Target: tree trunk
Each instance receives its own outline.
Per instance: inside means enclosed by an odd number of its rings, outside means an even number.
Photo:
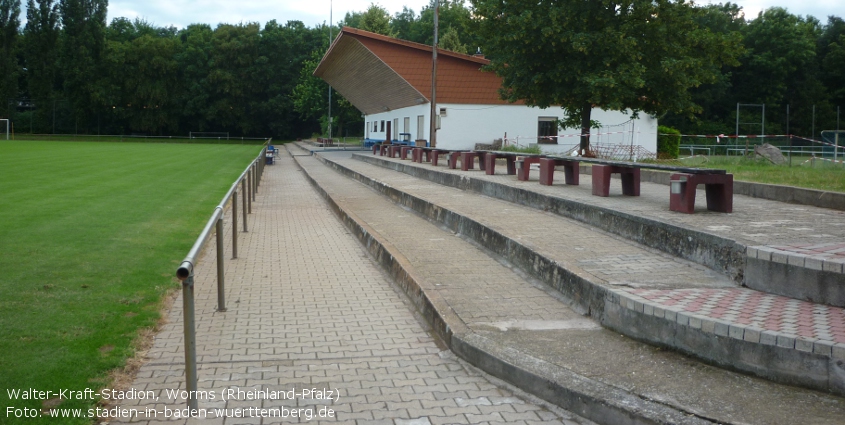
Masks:
[[[590,147],[591,115],[592,105],[588,104],[583,107],[581,114],[581,131],[579,155],[582,156],[593,156],[590,152]]]

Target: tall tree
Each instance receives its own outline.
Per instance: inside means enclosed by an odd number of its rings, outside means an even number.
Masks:
[[[27,21],[24,31],[24,41],[25,47],[23,51],[24,60],[27,71],[27,86],[31,100],[35,106],[36,121],[40,131],[47,131],[52,104],[56,97],[57,71],[56,54],[59,32],[58,21],[59,17],[58,6],[54,0],[27,0]]]
[[[395,35],[390,25],[391,18],[387,10],[382,7],[372,3],[367,10],[361,16],[360,29],[371,32],[392,37]]]
[[[83,131],[88,130],[92,119],[105,105],[105,100],[97,97],[101,94],[98,88],[101,78],[102,62],[105,44],[106,19],[108,0],[60,0],[60,11],[62,30],[60,37],[60,48],[59,66],[62,73],[64,92],[73,109],[75,119]]]
[[[310,58],[304,62],[300,72],[300,76],[297,84],[293,91],[292,96],[294,109],[305,119],[316,119],[320,121],[323,133],[327,135],[328,123],[327,112],[328,108],[327,85],[323,80],[312,75],[322,58],[322,53],[325,49],[314,50]],[[332,99],[333,122],[332,134],[343,135],[346,126],[361,122],[361,112],[339,94],[335,93]]]
[[[771,8],[762,12],[743,29],[743,39],[746,51],[740,58],[743,65],[735,70],[732,84],[736,102],[745,103],[766,104],[766,129],[768,133],[785,131],[786,105],[790,105],[791,119],[790,133],[810,136],[813,104],[819,105],[820,112],[831,109],[826,104],[826,91],[819,78],[820,66],[816,53],[817,40],[821,33],[821,26],[814,17],[803,18],[790,13],[784,8]],[[740,132],[760,132],[759,127],[740,128]],[[753,119],[747,117],[741,121],[754,122],[760,118],[756,114]]]
[[[696,22],[697,10],[684,0],[540,0],[516,0],[505,2],[498,0],[473,0],[478,27],[492,60],[490,68],[503,78],[502,97],[510,101],[525,100],[527,104],[542,107],[561,105],[566,115],[562,126],[582,128],[581,153],[589,152],[589,130],[595,123],[590,119],[593,107],[636,114],[642,112],[657,115],[672,111],[689,115],[701,109],[692,101],[689,89],[715,80],[716,74],[711,64],[733,64],[738,51],[738,39],[711,32]]]
[[[17,59],[17,41],[20,22],[20,0],[0,0],[0,102],[2,114],[8,119],[8,112],[12,110],[18,97],[18,77],[20,69]]]

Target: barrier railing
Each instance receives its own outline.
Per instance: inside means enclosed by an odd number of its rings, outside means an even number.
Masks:
[[[198,410],[197,387],[196,340],[194,310],[194,269],[200,254],[212,233],[216,233],[218,311],[226,312],[225,293],[224,228],[223,224],[225,206],[232,201],[232,251],[233,259],[237,257],[238,219],[238,189],[240,185],[243,202],[242,206],[243,232],[248,232],[247,216],[252,213],[252,204],[255,200],[259,184],[266,162],[268,140],[259,154],[236,180],[216,208],[202,231],[177,270],[176,275],[182,284],[183,298],[185,365],[186,389],[188,393],[187,404],[189,409]]]

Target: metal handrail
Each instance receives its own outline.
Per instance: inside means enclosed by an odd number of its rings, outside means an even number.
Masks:
[[[233,258],[237,258],[237,217],[238,213],[237,200],[237,188],[241,185],[244,199],[243,210],[243,231],[247,232],[247,214],[252,212],[252,206],[266,160],[267,147],[273,139],[268,139],[257,157],[252,161],[235,181],[218,205],[190,250],[176,271],[176,277],[182,282],[183,294],[185,365],[186,388],[188,392],[187,405],[189,409],[198,409],[197,387],[196,340],[194,312],[194,269],[199,255],[214,229],[217,241],[217,271],[218,311],[225,312],[223,225],[224,207],[232,200],[233,230]]]

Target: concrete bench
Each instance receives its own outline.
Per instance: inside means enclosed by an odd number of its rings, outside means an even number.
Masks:
[[[707,210],[728,213],[732,213],[733,178],[732,174],[705,174],[677,173],[670,176],[670,210],[690,214],[694,213],[694,205],[697,185],[701,184],[705,186]]]
[[[715,169],[681,167],[656,164],[603,160],[588,158],[580,158],[581,162],[592,162],[592,195],[607,197],[609,193],[610,182],[612,174],[617,173],[621,175],[623,194],[629,196],[640,196],[640,170],[644,168],[664,171],[675,172],[670,177],[670,210],[687,213],[694,213],[694,204],[697,185],[701,184],[705,185],[708,210],[728,213],[732,212],[733,182],[733,174],[727,174],[725,170]]]
[[[558,158],[542,158],[539,160],[540,168],[540,185],[552,185],[555,168],[557,166],[563,166],[565,175],[565,184],[570,185],[579,185],[580,161],[576,159]]]
[[[495,172],[496,159],[502,158],[506,160],[507,172],[508,175],[512,175],[516,174],[515,162],[517,157],[522,155],[514,152],[494,151],[477,151],[480,155],[480,163],[485,164],[482,168],[487,175],[493,175]]]

